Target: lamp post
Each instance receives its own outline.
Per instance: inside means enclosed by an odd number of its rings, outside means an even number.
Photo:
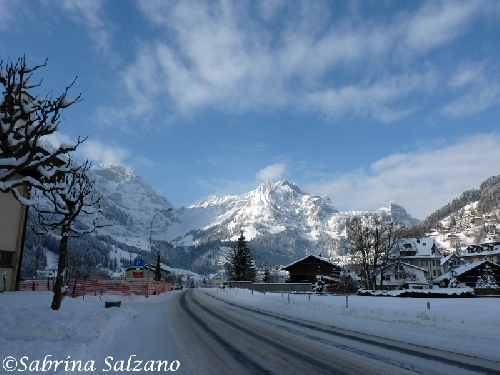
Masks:
[[[148,282],[147,287],[146,298],[150,297],[149,296],[149,289],[150,275],[149,277],[150,269],[150,261],[152,250],[152,238],[153,224],[154,220],[160,213],[173,211],[172,210],[172,208],[167,208],[169,209],[162,210],[156,213],[153,217],[151,221],[150,231],[149,246],[149,252],[148,261],[147,268],[148,266],[147,272],[148,277],[147,275]]]

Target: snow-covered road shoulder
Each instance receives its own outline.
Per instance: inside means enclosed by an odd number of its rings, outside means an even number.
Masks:
[[[69,298],[64,299],[60,310],[54,311],[50,308],[53,292],[46,292],[6,292],[0,294],[0,314],[2,321],[0,328],[0,352],[1,358],[8,356],[19,358],[25,355],[31,359],[42,359],[46,355],[51,355],[53,359],[65,359],[69,356],[73,359],[85,359],[94,354],[97,349],[113,338],[115,332],[128,323],[134,316],[134,303],[153,303],[163,301],[169,294],[147,298],[134,296],[126,297],[103,296],[103,298],[86,296],[85,300]],[[121,307],[105,308],[104,304],[105,300],[122,300]]]
[[[286,293],[259,293],[241,289],[212,289],[207,292],[217,298],[253,308],[260,309],[288,316],[391,339],[468,355],[500,361],[500,342],[497,337],[500,330],[500,298],[414,298],[349,296],[347,309],[345,296],[290,294],[290,302]],[[426,308],[429,301],[430,309]]]

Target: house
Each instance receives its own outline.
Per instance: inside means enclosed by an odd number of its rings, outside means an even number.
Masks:
[[[224,273],[220,272],[218,273],[209,275],[209,278],[207,283],[206,284],[207,287],[222,287],[228,280],[228,276]]]
[[[441,266],[443,270],[443,274],[449,272],[452,268],[456,268],[460,266],[465,264],[465,262],[456,255],[452,254],[445,257],[441,258]]]
[[[295,283],[310,283],[315,284],[318,276],[322,276],[326,284],[329,291],[334,291],[339,289],[341,267],[327,259],[314,255],[309,255],[290,264],[284,267],[283,270],[289,272],[289,278],[288,282]]]
[[[432,284],[442,287],[447,287],[449,282],[452,277],[452,271],[455,275],[455,278],[460,282],[460,286],[463,287],[467,286],[470,287],[475,287],[477,282],[478,278],[482,276],[484,272],[485,264],[489,265],[495,278],[498,282],[500,279],[500,265],[491,262],[486,260],[482,260],[471,263],[467,263],[451,270],[445,274],[433,280]]]
[[[126,268],[125,277],[128,278],[138,278],[143,280],[148,278],[148,270],[149,272],[149,279],[153,281],[154,274],[156,269],[156,265],[150,264],[150,270],[147,264],[143,267],[137,267],[134,266]],[[161,281],[170,280],[170,271],[160,265]],[[137,271],[138,268],[142,268],[142,271]]]
[[[473,244],[468,246],[462,254],[460,254],[460,258],[466,263],[472,263],[477,262],[483,260],[487,260],[493,263],[500,264],[500,241],[495,241],[493,242],[488,242],[477,244]]]
[[[432,237],[423,237],[419,238],[409,238],[401,239],[397,245],[397,250],[398,254],[396,257],[401,261],[410,265],[420,267],[427,270],[426,280],[429,282],[433,279],[442,275],[441,259],[442,255],[436,243],[436,239]]]
[[[384,271],[383,275],[379,274],[378,276],[377,289],[389,290],[404,289],[426,289],[430,286],[426,279],[428,271],[427,269],[406,263],[399,261],[395,261]]]
[[[27,215],[27,206],[22,205],[11,193],[0,193],[0,223],[0,291],[15,291],[20,275],[20,270],[24,240],[24,232]],[[20,187],[21,192],[25,197],[28,196],[26,187]]]

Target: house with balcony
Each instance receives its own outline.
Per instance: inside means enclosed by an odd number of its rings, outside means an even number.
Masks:
[[[401,239],[397,245],[397,259],[401,262],[427,270],[426,279],[427,282],[431,282],[435,278],[441,276],[443,272],[441,264],[442,255],[434,237],[423,237],[419,238],[409,238]]]

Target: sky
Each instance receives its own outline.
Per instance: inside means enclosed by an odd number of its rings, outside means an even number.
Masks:
[[[38,95],[59,94],[78,76],[68,96],[82,94],[83,100],[66,109],[52,143],[75,142],[79,136],[89,138],[79,147],[78,158],[98,163],[120,163],[128,166],[176,207],[193,205],[210,195],[240,195],[255,189],[264,181],[290,180],[310,195],[327,195],[339,210],[375,210],[394,200],[420,220],[491,176],[500,174],[500,63],[500,1],[208,1],[0,0],[0,59],[11,62],[24,55],[30,67],[48,63],[34,73],[33,80],[43,80]]]

